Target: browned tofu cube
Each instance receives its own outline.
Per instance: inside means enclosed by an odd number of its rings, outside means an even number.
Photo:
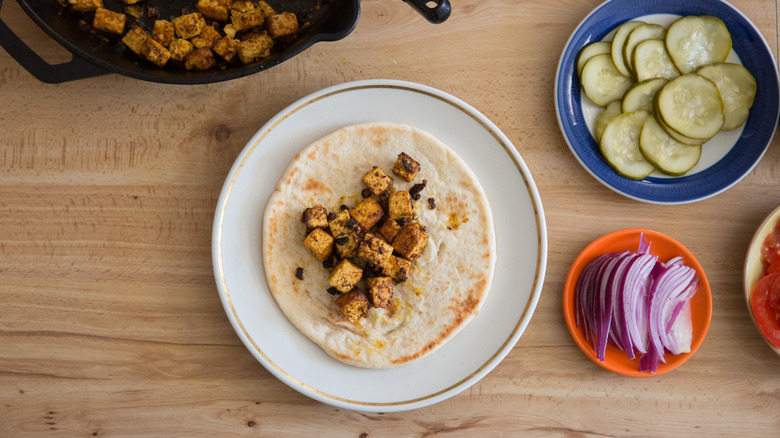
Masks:
[[[171,21],[174,26],[175,31],[178,37],[185,39],[190,39],[200,34],[207,25],[206,21],[199,12],[192,13],[180,16],[173,19]]]
[[[270,36],[275,39],[293,36],[299,32],[299,26],[296,14],[288,12],[282,12],[284,13],[272,15],[267,19],[266,27]]]
[[[392,245],[395,250],[404,257],[412,261],[417,260],[425,247],[430,236],[419,224],[410,222],[403,226],[393,240]]]
[[[234,0],[231,5],[231,21],[234,28],[238,31],[245,31],[260,26],[264,24],[264,14],[255,1],[243,0]]]
[[[194,37],[190,40],[192,42],[196,49],[206,47],[212,49],[215,44],[223,37],[214,27],[210,26],[206,26],[201,32],[198,36]]]
[[[354,323],[360,320],[368,312],[369,306],[369,302],[364,293],[359,289],[355,288],[350,291],[339,296],[334,302],[344,316],[351,322]]]
[[[302,220],[308,229],[319,228],[324,228],[328,227],[328,221],[327,216],[328,214],[327,209],[321,206],[316,206],[314,207],[306,208],[302,215]]]
[[[414,217],[414,204],[411,196],[408,191],[399,191],[391,194],[388,199],[388,214],[390,218],[394,220],[411,219]]]
[[[171,59],[182,63],[187,55],[194,50],[194,47],[190,41],[183,39],[178,38],[174,38],[171,42],[168,48],[171,53]]]
[[[391,243],[401,228],[401,225],[397,222],[393,220],[388,218],[382,225],[379,230],[380,235],[389,243]]]
[[[357,256],[374,266],[381,266],[386,262],[393,251],[393,247],[382,239],[371,233],[366,233],[359,244],[357,252]]]
[[[166,47],[170,47],[170,45],[174,38],[175,34],[175,30],[173,25],[170,21],[166,20],[155,20],[153,29],[152,33],[152,37],[161,44]]]
[[[411,269],[411,261],[405,259],[394,255],[391,255],[382,267],[381,265],[383,274],[388,276],[399,282],[403,282],[408,279],[408,275]]]
[[[196,49],[186,55],[184,61],[186,70],[205,71],[215,67],[217,63],[212,50],[207,47],[201,47],[203,48]]]
[[[147,45],[147,40],[150,38],[148,34],[137,26],[133,26],[125,35],[122,39],[122,41],[125,45],[127,47],[137,55],[143,57],[145,53]]]
[[[80,12],[95,12],[99,8],[103,7],[103,0],[68,0],[68,3],[71,9]]]
[[[237,44],[235,40],[230,36],[226,35],[218,42],[214,45],[213,50],[217,54],[230,63],[235,57],[237,52]],[[325,225],[327,227],[327,219]]]
[[[275,10],[265,1],[259,1],[258,4],[258,8],[261,10],[264,17],[266,19],[271,16],[276,14]]]
[[[334,248],[334,239],[331,235],[319,228],[316,228],[306,236],[304,240],[304,247],[316,258],[321,262],[326,260],[332,253]]]
[[[273,40],[266,35],[259,35],[259,36],[246,40],[238,42],[236,48],[239,58],[243,64],[248,64],[257,61],[270,55],[273,44]]]
[[[332,269],[327,281],[329,286],[336,288],[339,292],[344,293],[348,292],[362,279],[362,269],[347,259],[343,259],[337,266]]]
[[[335,240],[336,249],[340,257],[347,258],[355,256],[359,245],[358,234],[360,230],[359,226],[355,220],[351,218],[347,210],[343,210],[333,219],[328,221],[328,226],[332,235]]]
[[[147,34],[147,46],[145,55],[146,59],[154,64],[159,67],[163,67],[167,63],[170,58],[170,51],[161,44],[155,40]]]
[[[126,15],[121,13],[111,11],[101,7],[96,10],[93,20],[93,27],[98,30],[116,35],[120,35],[124,33],[126,19]]]
[[[368,231],[384,217],[384,212],[380,204],[372,197],[367,197],[350,211],[350,216],[355,219],[363,231]]]
[[[373,195],[380,195],[392,185],[393,181],[381,168],[374,166],[372,170],[365,174],[361,179]]]
[[[405,153],[399,154],[392,170],[393,173],[403,179],[407,182],[411,182],[415,177],[420,168],[420,164],[415,160]]]
[[[156,41],[147,33],[138,27],[134,26],[123,37],[122,42],[131,50],[139,56],[143,57],[156,65],[161,67],[165,65],[170,57],[170,52],[164,47]]]
[[[386,277],[375,277],[366,279],[366,286],[368,294],[367,295],[371,304],[375,307],[383,308],[388,307],[393,296],[393,282],[392,278],[384,276]]]
[[[228,21],[230,13],[230,8],[231,0],[198,0],[197,6],[197,10],[206,18],[217,21],[224,22]]]

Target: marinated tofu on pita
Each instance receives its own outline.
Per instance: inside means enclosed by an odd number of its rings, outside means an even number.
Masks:
[[[474,173],[451,149],[428,133],[410,126],[386,122],[375,122],[344,127],[302,149],[283,174],[266,207],[263,228],[263,248],[265,272],[273,298],[293,325],[332,357],[355,366],[369,368],[389,368],[413,362],[433,352],[463,329],[477,314],[489,292],[496,260],[495,230],[487,198]]]

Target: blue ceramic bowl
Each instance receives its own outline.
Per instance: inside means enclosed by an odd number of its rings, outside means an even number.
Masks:
[[[555,101],[559,125],[566,140],[575,156],[586,170],[607,187],[630,198],[650,203],[677,204],[699,201],[723,192],[741,180],[756,166],[768,148],[777,126],[780,104],[777,66],[771,51],[763,37],[750,20],[730,4],[715,0],[653,0],[649,1],[611,0],[600,5],[586,17],[574,31],[561,56],[555,81]],[[722,20],[730,31],[732,39],[732,51],[757,80],[757,91],[753,107],[741,133],[726,145],[719,148],[704,146],[701,160],[712,163],[703,168],[699,165],[683,177],[666,177],[657,172],[642,180],[633,180],[617,174],[603,158],[586,122],[587,112],[583,111],[581,88],[576,72],[577,57],[581,49],[590,43],[601,40],[622,23],[632,20],[643,20],[668,14],[680,16],[691,15],[712,15]]]

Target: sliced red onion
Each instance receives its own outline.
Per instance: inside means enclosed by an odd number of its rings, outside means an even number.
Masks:
[[[596,316],[599,311],[597,307],[597,294],[591,292],[597,290],[596,280],[599,276],[599,272],[608,261],[612,258],[612,254],[606,254],[596,258],[584,268],[580,276],[576,285],[577,303],[579,311],[576,313],[577,317],[577,327],[582,326],[586,335],[586,340],[588,340],[595,349],[596,345],[595,334],[597,325],[596,322]]]
[[[640,234],[640,240],[638,248],[637,253],[641,255],[648,254],[650,249],[650,242],[646,242],[645,236],[643,232],[641,233]]]
[[[673,354],[690,353],[691,349],[693,333],[692,326],[692,319],[690,299],[683,304],[680,313],[675,317],[674,321],[669,330],[669,339],[671,343],[668,350]]]
[[[641,372],[648,372],[655,373],[657,369],[660,362],[660,355],[653,345],[650,345],[646,354],[642,354],[644,355],[640,358],[639,368]]]
[[[614,287],[614,279],[620,269],[622,260],[631,255],[631,251],[625,251],[612,257],[606,265],[604,270],[601,274],[599,285],[599,304],[600,314],[597,320],[599,325],[597,337],[598,341],[597,356],[602,362],[605,358],[606,347],[609,336],[614,308],[615,297],[617,293],[617,287]]]
[[[645,353],[648,338],[646,329],[648,316],[646,310],[649,275],[657,261],[657,257],[650,254],[643,254],[636,257],[632,262],[624,277],[624,281],[621,287],[622,291],[621,313],[624,317],[624,329],[628,338],[624,343],[631,359],[635,358],[633,349],[640,353]],[[628,344],[632,347],[629,353]]]
[[[686,291],[676,299],[677,303],[674,307],[666,324],[667,342],[664,346],[674,355],[690,351],[690,346],[692,333],[692,329],[690,309],[690,300],[698,289],[699,279],[695,278],[690,283]],[[682,319],[683,315],[687,321],[683,324],[677,324],[678,320]]]
[[[664,263],[662,264],[666,266],[679,265],[684,265],[684,261],[682,257],[678,256],[671,259]]]
[[[658,257],[649,253],[650,245],[642,232],[637,253],[627,251],[604,254],[596,258],[584,268],[575,287],[576,325],[583,328],[586,339],[593,347],[599,360],[605,361],[607,343],[626,352],[631,359],[635,359],[637,353],[642,354],[640,361],[640,370],[655,373],[660,362],[666,363],[664,356],[666,350],[673,354],[690,351],[691,337],[689,300],[697,292],[699,282],[693,269],[685,265],[683,257],[675,257],[664,263],[658,263]]]
[[[634,261],[638,256],[630,251],[626,251],[619,256],[619,260],[610,284],[613,290],[613,306],[612,321],[610,327],[610,331],[609,342],[616,347],[629,353],[629,355],[633,355],[633,349],[628,331],[625,324],[626,319],[623,310],[622,303],[624,299],[624,285],[627,273]]]
[[[674,264],[667,265],[661,264],[656,266],[651,274],[653,282],[651,288],[651,302],[649,314],[649,323],[650,341],[660,353],[660,359],[662,363],[666,362],[663,352],[670,344],[667,327],[675,308],[682,296],[684,298],[695,276],[695,271],[691,268],[684,265]]]

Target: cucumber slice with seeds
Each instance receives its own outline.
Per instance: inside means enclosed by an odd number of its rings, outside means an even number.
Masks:
[[[720,19],[706,15],[700,16],[688,16],[680,18],[669,26],[665,39],[665,44],[670,57],[679,71],[684,74],[691,73],[701,66],[725,61],[732,47],[732,42],[730,34],[726,26]]]
[[[666,28],[660,25],[651,23],[645,23],[633,29],[626,40],[623,50],[623,56],[625,64],[629,71],[636,77],[632,61],[634,49],[641,42],[650,39],[664,39],[666,32]]]
[[[756,81],[746,68],[739,64],[727,63],[719,63],[698,68],[697,73],[713,81],[719,90],[724,107],[725,122],[721,130],[732,130],[742,125],[747,119],[756,94]]]
[[[679,76],[679,72],[670,58],[667,52],[663,41],[659,39],[649,39],[639,43],[634,49],[632,61],[636,74],[637,80],[642,81],[654,78],[663,78],[671,80]]]
[[[655,108],[658,115],[665,125],[684,136],[694,139],[708,139],[714,136],[723,126],[725,121],[721,96],[716,86],[711,80],[695,73],[691,73],[679,77],[666,84],[656,95]]]
[[[621,24],[617,31],[615,31],[615,35],[612,39],[612,60],[615,64],[615,66],[622,75],[627,76],[631,76],[631,73],[626,66],[627,60],[623,58],[623,49],[629,36],[633,30],[646,23],[639,21],[628,21],[622,24]]]
[[[631,179],[642,179],[649,176],[656,168],[644,158],[639,147],[639,140],[642,127],[645,121],[650,117],[650,113],[641,110],[636,112],[624,113],[612,119],[606,126],[601,138],[600,149],[607,162],[620,174]]]
[[[621,101],[614,101],[609,104],[600,112],[595,121],[594,136],[597,142],[600,142],[604,129],[608,122],[622,113],[621,106]]]
[[[626,76],[632,76],[626,65],[627,60],[624,59],[623,54],[623,49],[626,41],[633,30],[639,26],[646,23],[639,21],[629,21],[622,24],[617,30],[613,38],[611,46],[611,53],[613,62],[620,73]]]
[[[581,82],[583,90],[589,99],[600,106],[605,106],[615,100],[619,100],[624,94],[627,89],[630,88],[634,81],[629,77],[623,75],[618,71],[613,63],[610,55],[606,54],[601,54],[593,57],[585,63],[581,78]]]
[[[668,135],[677,141],[684,144],[691,145],[702,145],[710,139],[693,139],[682,135],[678,133],[666,125],[659,117],[657,112],[655,112],[654,117],[659,125],[664,129]]]
[[[611,54],[611,41],[598,41],[588,45],[582,49],[578,58],[577,64],[577,68],[578,76],[582,77],[582,70],[586,62],[594,56],[601,54]]]
[[[640,150],[646,160],[653,165],[660,171],[671,176],[682,176],[697,164],[701,156],[702,145],[689,145],[681,143],[669,136],[653,117],[648,117],[644,123],[640,135],[639,144]]]
[[[653,78],[637,83],[628,90],[623,98],[621,108],[623,112],[631,112],[639,110],[644,110],[649,112],[653,112],[653,100],[658,90],[669,82],[666,78]]]

